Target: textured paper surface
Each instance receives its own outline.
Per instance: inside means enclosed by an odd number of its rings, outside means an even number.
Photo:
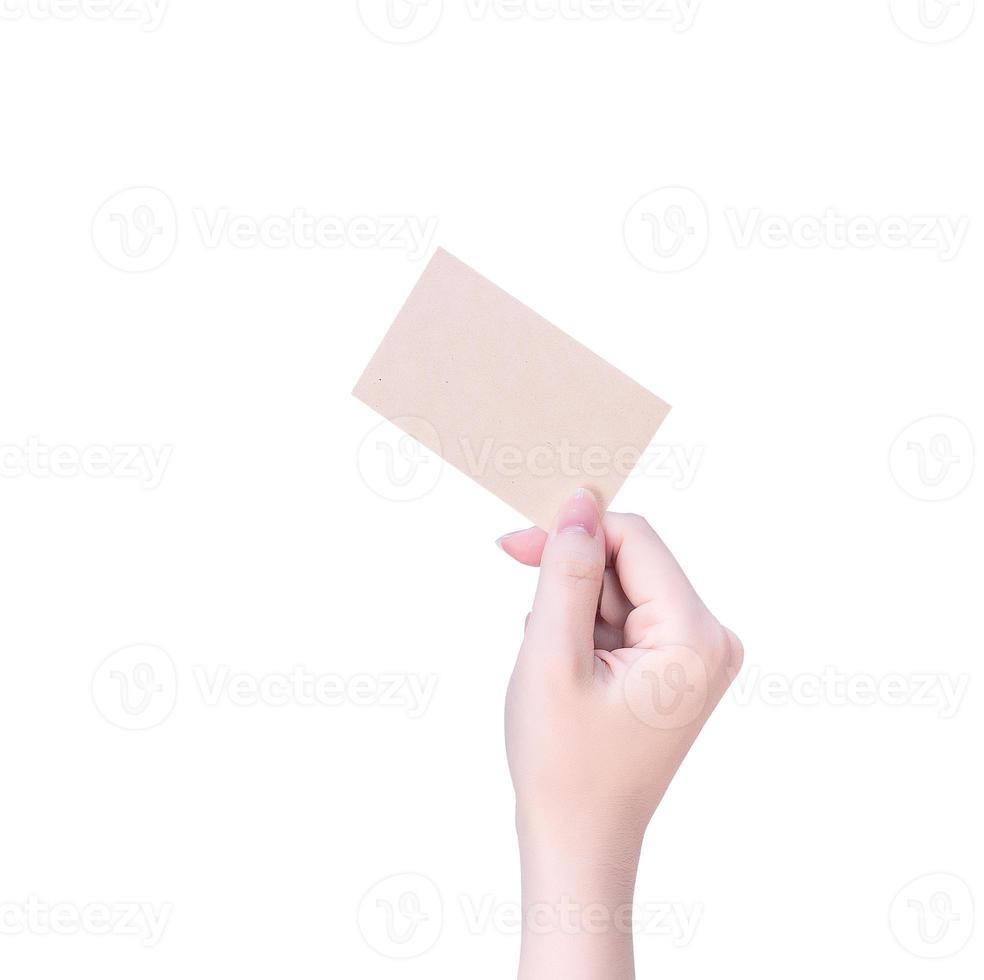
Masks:
[[[548,529],[562,501],[579,485],[594,491],[605,510],[670,409],[667,404],[444,250],[438,249],[353,391],[354,395],[538,525]]]

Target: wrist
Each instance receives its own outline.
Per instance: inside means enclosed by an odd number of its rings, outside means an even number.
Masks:
[[[616,841],[608,839],[593,842],[593,846],[582,849],[572,848],[570,839],[556,840],[532,839],[520,838],[522,889],[524,906],[565,902],[586,908],[603,905],[611,911],[617,906],[630,905],[633,897],[641,847],[641,842]]]
[[[587,826],[583,821],[573,820],[565,827],[553,826],[517,813],[522,873],[523,934],[520,973],[521,980],[538,980],[562,976],[567,980],[627,980],[633,976],[633,899],[642,835],[634,832],[611,832],[606,826]]]
[[[596,874],[609,873],[622,877],[630,868],[633,880],[649,818],[634,807],[619,807],[609,804],[603,807],[575,807],[559,808],[567,812],[559,813],[536,807],[516,805],[516,827],[521,857],[524,864],[562,867],[574,864],[595,869]]]

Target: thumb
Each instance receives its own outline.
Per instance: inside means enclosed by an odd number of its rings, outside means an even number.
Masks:
[[[524,646],[528,656],[545,660],[562,661],[576,667],[590,665],[594,652],[594,629],[605,568],[605,539],[597,503],[589,491],[580,488],[563,505],[546,542],[540,564],[540,575]]]

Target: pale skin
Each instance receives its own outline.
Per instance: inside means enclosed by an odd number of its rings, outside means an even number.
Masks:
[[[593,495],[580,490],[564,504],[550,533],[534,528],[505,536],[498,542],[507,554],[524,564],[540,567],[539,583],[506,698],[506,746],[517,801],[516,816],[522,871],[523,928],[519,980],[631,980],[635,975],[630,911],[644,833],[672,778],[703,725],[740,668],[744,651],[737,637],[710,613],[661,539],[641,516],[620,514],[600,515]]]

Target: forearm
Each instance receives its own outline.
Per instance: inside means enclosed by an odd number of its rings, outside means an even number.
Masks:
[[[638,843],[605,840],[590,848],[574,848],[556,839],[520,835],[522,872],[523,926],[519,980],[623,980],[634,979],[632,921],[632,904],[640,848]]]
[[[658,535],[639,516],[607,514],[603,526],[592,494],[579,490],[565,503],[549,535],[536,528],[504,539],[503,548],[525,564],[540,564],[540,580],[506,698],[506,746],[517,799],[516,818],[522,866],[523,926],[519,980],[633,980],[633,893],[643,837],[650,820],[702,724],[741,666],[742,648],[737,638],[711,615]]]

